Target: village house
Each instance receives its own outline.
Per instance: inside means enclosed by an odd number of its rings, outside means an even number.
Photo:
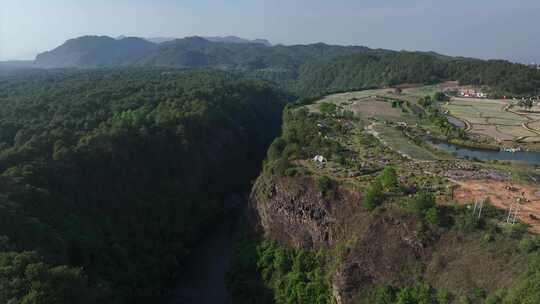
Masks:
[[[478,91],[474,89],[463,89],[459,91],[459,96],[463,97],[472,98],[487,98],[487,94],[480,91]]]
[[[317,155],[313,158],[313,162],[314,161],[318,163],[325,163],[327,162],[325,158],[321,155]]]

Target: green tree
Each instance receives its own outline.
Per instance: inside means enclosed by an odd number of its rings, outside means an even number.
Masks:
[[[449,100],[448,99],[448,98],[445,93],[441,92],[436,92],[434,95],[433,99],[440,102],[445,101]]]
[[[414,213],[420,215],[425,215],[430,209],[435,207],[435,198],[433,194],[426,191],[422,191],[418,193],[410,200],[409,199],[408,206],[409,210]]]
[[[399,183],[397,175],[395,169],[391,166],[386,166],[379,176],[380,177],[378,177],[381,182],[382,186],[386,189],[394,189],[398,187]]]
[[[321,102],[319,105],[319,110],[324,114],[334,114],[337,108],[335,104],[327,102]]]
[[[366,209],[371,210],[375,209],[375,208],[381,204],[383,197],[383,187],[379,179],[375,179],[366,190],[364,193],[363,205]]]
[[[434,225],[439,225],[440,223],[439,213],[437,208],[435,207],[430,207],[425,214],[425,219],[430,223]]]

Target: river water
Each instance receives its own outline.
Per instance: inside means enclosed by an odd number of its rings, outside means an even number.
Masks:
[[[540,165],[540,152],[530,152],[526,151],[510,152],[491,150],[480,149],[464,147],[459,146],[447,143],[443,143],[429,142],[432,144],[443,150],[454,154],[459,157],[464,158],[475,158],[486,161],[493,160],[511,161],[515,161],[527,163],[533,165]]]
[[[455,126],[459,128],[463,128],[465,127],[465,123],[462,121],[452,116],[446,116],[446,117],[448,121],[449,122]]]

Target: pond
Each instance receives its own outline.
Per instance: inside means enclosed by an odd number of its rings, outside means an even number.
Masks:
[[[517,152],[508,152],[492,150],[479,149],[475,148],[464,147],[447,143],[444,143],[428,141],[430,143],[447,152],[454,154],[458,157],[463,158],[475,158],[481,160],[488,161],[492,160],[511,161],[517,161],[526,163],[534,165],[540,165],[540,152],[519,151]]]
[[[447,118],[448,122],[455,126],[456,127],[461,128],[465,128],[466,126],[464,122],[460,120],[455,117],[448,115]]]

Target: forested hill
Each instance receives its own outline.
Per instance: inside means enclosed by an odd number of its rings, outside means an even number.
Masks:
[[[157,44],[138,38],[115,39],[108,37],[87,36],[69,40],[61,46],[51,51],[38,55],[34,67],[76,67],[80,68],[126,66],[187,68],[209,67],[222,70],[239,71],[249,76],[272,81],[299,96],[315,96],[327,93],[375,86],[380,87],[404,83],[421,83],[425,84],[449,80],[458,80],[463,84],[490,86],[496,94],[513,95],[528,95],[537,94],[540,86],[540,70],[528,66],[501,60],[483,60],[468,58],[446,56],[432,52],[415,52],[375,49],[359,46],[344,46],[328,45],[323,43],[287,46],[282,45],[270,46],[260,43],[247,43],[215,42],[199,37],[191,37],[164,42]]]
[[[268,143],[280,132],[282,110],[288,97],[259,81],[245,80],[217,71],[198,71],[117,69],[99,70],[23,72],[0,78],[0,303],[153,303],[182,269],[183,259],[197,242],[200,230],[224,209],[223,197],[245,190],[256,175]]]
[[[463,84],[470,84],[490,87],[494,93],[510,95],[515,94],[537,94],[540,87],[540,70],[525,65],[515,64],[501,60],[491,60],[487,61],[476,59],[444,57],[433,53],[403,52],[389,52],[366,54],[360,53],[344,56],[324,62],[308,62],[300,68],[299,77],[295,84],[295,91],[302,95],[319,95],[327,92],[352,90],[367,87],[391,86],[406,83],[417,83],[430,84],[450,80],[456,80]]]
[[[336,56],[362,51],[372,51],[366,47],[354,46],[346,47],[321,44],[286,46],[279,45],[273,47],[264,44],[251,42],[235,43],[227,40],[221,41],[213,41],[197,36],[158,43],[153,43],[142,38],[128,37],[121,39],[115,39],[104,36],[84,36],[69,40],[60,46],[50,51],[39,54],[36,58],[35,63],[37,67],[61,68],[66,67],[90,68],[95,67],[108,67],[122,65],[170,67],[181,68],[210,67],[233,70],[285,69],[294,71],[300,65],[308,60],[332,58]]]

